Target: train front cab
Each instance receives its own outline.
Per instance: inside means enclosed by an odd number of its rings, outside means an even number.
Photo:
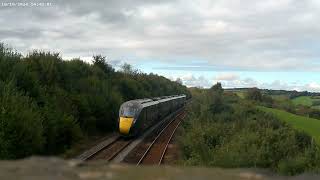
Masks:
[[[121,106],[119,114],[119,123],[118,121],[119,127],[119,131],[121,135],[126,136],[131,136],[135,134],[134,129],[135,131],[135,123],[139,117],[139,108],[134,106],[130,106],[124,105],[125,106]]]

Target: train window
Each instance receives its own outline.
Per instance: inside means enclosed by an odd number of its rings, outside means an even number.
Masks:
[[[133,117],[138,109],[131,107],[123,107],[122,112],[122,116],[124,116]]]

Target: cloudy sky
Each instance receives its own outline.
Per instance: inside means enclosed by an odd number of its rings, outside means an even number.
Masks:
[[[76,57],[89,61],[93,54],[104,54],[114,66],[127,62],[147,73],[152,72],[165,76],[171,79],[181,78],[186,86],[196,86],[209,87],[218,81],[223,83],[224,87],[255,87],[275,89],[288,89],[316,91],[320,92],[320,22],[320,0],[314,0],[147,0],[54,0],[33,1],[29,0],[0,0],[0,41],[8,44],[24,54],[33,49],[39,49],[60,52],[63,58],[68,59]],[[37,4],[37,2],[47,3],[49,4]],[[25,4],[13,4],[19,2]]]

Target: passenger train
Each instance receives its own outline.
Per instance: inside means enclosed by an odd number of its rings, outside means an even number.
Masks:
[[[144,131],[151,126],[157,122],[161,121],[165,117],[171,113],[174,112],[185,105],[186,99],[186,95],[183,94],[181,95],[165,96],[161,97],[157,97],[150,99],[140,99],[128,101],[122,104],[119,111],[119,118],[118,122],[120,135],[128,137],[131,136],[135,136]]]

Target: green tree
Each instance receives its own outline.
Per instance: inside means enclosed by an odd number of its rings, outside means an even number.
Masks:
[[[135,69],[134,68],[133,66],[127,63],[124,63],[121,67],[121,71],[125,74],[131,75],[135,75],[139,74],[139,70]]]
[[[26,156],[30,155],[34,153],[41,153],[44,144],[43,131],[43,125],[42,127],[43,120],[40,113],[37,110],[36,104],[29,98],[18,92],[14,86],[13,82],[6,84],[0,81],[0,159],[11,159],[22,158]]]
[[[96,66],[100,68],[106,73],[109,75],[110,75],[110,73],[114,72],[114,69],[108,64],[105,56],[99,55],[94,55],[93,57],[93,61],[92,61],[95,67]]]
[[[208,90],[208,98],[210,102],[210,103],[209,107],[212,113],[218,113],[222,111],[225,107],[224,103],[222,98],[223,90],[221,83],[218,83],[214,85]]]
[[[247,95],[247,99],[255,101],[261,102],[263,98],[262,95],[261,91],[257,88],[252,88],[248,90]]]

